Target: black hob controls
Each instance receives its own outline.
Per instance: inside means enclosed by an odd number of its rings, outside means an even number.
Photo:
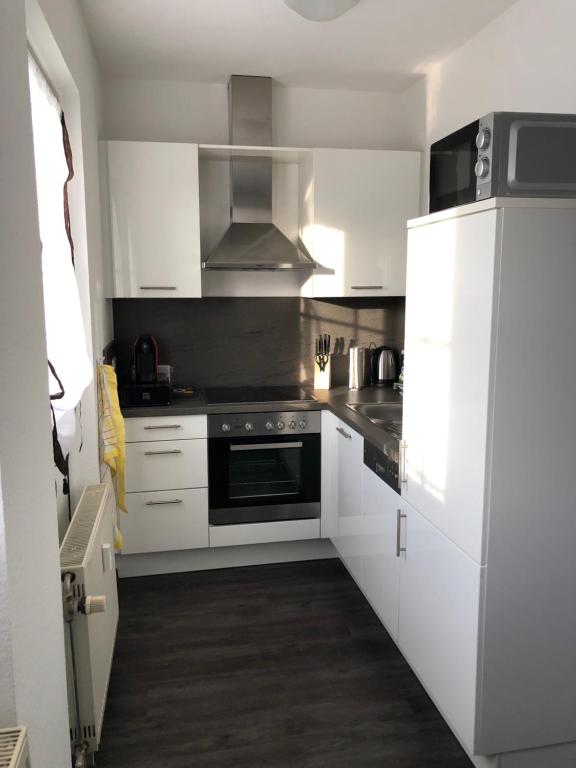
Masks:
[[[208,437],[230,437],[250,434],[254,436],[278,435],[283,433],[287,430],[301,434],[311,434],[320,432],[321,420],[321,410],[309,410],[304,418],[301,412],[256,412],[235,414],[231,413],[212,415],[208,416]]]

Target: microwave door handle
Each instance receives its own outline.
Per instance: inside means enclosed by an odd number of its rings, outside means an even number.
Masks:
[[[288,448],[302,448],[304,444],[300,441],[293,442],[282,442],[274,443],[252,444],[234,444],[229,446],[231,452],[240,451],[254,451],[279,448],[283,449]]]

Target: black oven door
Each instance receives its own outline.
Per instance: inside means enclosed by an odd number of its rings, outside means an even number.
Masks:
[[[479,121],[475,121],[445,138],[431,145],[430,160],[429,207],[430,213],[473,202],[476,198],[476,182],[475,165],[477,160],[478,152],[476,145],[476,138],[479,128]]]
[[[320,483],[321,471],[320,434],[284,436],[213,438],[209,439],[209,519],[211,525],[218,525],[299,519],[316,518],[320,516]]]

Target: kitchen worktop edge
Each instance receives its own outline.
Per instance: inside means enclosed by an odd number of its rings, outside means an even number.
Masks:
[[[350,390],[344,386],[328,390],[305,389],[317,399],[311,401],[257,404],[251,403],[234,404],[208,404],[201,390],[192,398],[176,399],[171,405],[128,408],[121,410],[125,418],[200,415],[215,415],[227,413],[245,413],[260,412],[329,410],[336,416],[358,432],[371,443],[381,449],[389,438],[384,432],[365,417],[346,407],[346,403],[358,403],[402,402],[401,395],[391,388],[381,388],[369,387],[358,390]]]

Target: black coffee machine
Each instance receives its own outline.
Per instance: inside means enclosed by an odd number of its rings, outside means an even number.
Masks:
[[[133,363],[133,373],[134,383],[139,384],[156,384],[158,380],[158,348],[156,340],[152,335],[142,335],[137,338],[134,344]]]
[[[136,339],[133,349],[132,372],[132,383],[123,385],[119,389],[120,402],[122,407],[133,407],[167,405],[171,402],[172,393],[170,384],[158,383],[158,346],[155,338],[150,335],[142,335]]]

